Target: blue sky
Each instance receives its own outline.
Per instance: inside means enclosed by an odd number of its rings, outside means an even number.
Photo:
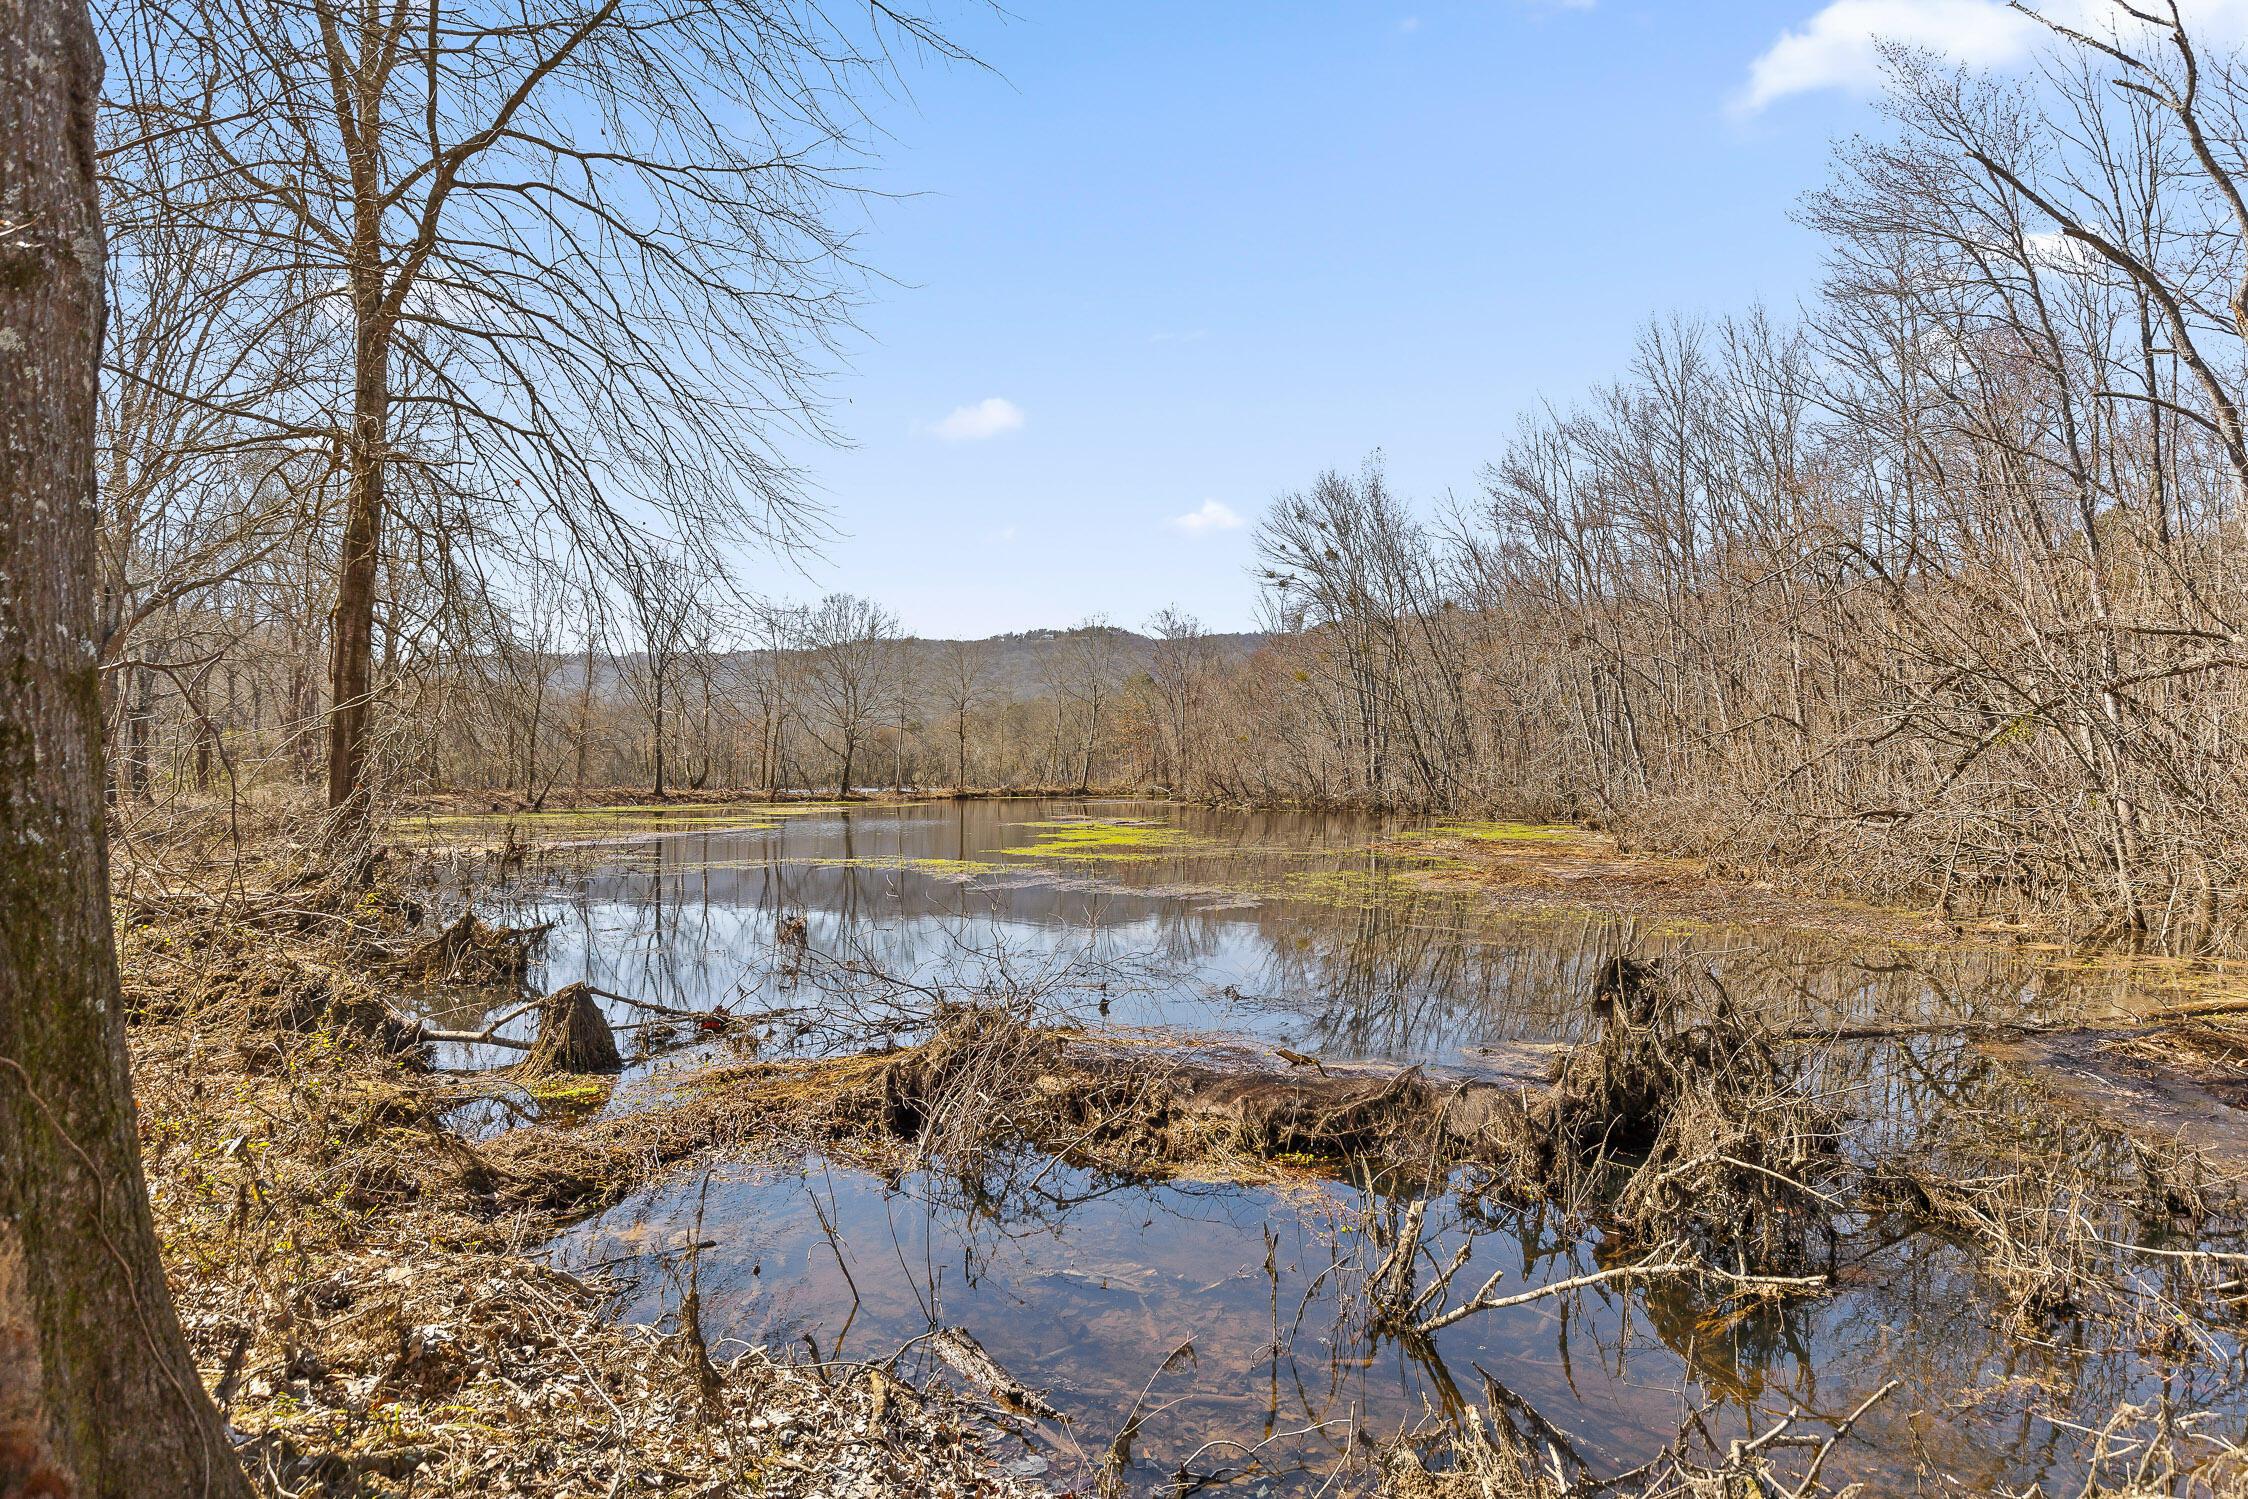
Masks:
[[[1524,410],[1620,373],[1637,327],[1651,313],[1792,306],[1817,280],[1818,245],[1789,219],[1797,197],[1823,179],[1831,138],[1875,125],[1864,95],[1870,26],[1928,25],[1972,49],[1998,9],[1984,0],[1850,0],[1712,5],[1484,0],[1473,3],[1013,3],[1009,16],[969,15],[953,31],[990,69],[917,70],[910,97],[880,109],[879,186],[916,195],[871,209],[861,253],[885,275],[831,391],[848,450],[797,448],[843,534],[801,573],[760,564],[760,587],[801,598],[840,588],[881,599],[926,637],[1066,626],[1097,613],[1129,626],[1172,601],[1222,630],[1253,623],[1250,526],[1275,494],[1382,450],[1394,485],[1424,506],[1470,492]]]

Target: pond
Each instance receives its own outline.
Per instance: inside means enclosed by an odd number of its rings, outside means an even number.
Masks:
[[[1400,1182],[1310,1166],[1257,1183],[1110,1180],[1028,1152],[962,1180],[938,1170],[884,1177],[818,1157],[717,1168],[643,1193],[568,1233],[552,1250],[562,1265],[626,1273],[631,1317],[659,1322],[675,1314],[692,1268],[708,1337],[851,1361],[909,1350],[907,1368],[933,1373],[932,1328],[960,1325],[1068,1420],[1020,1423],[1019,1471],[1078,1488],[1129,1424],[1128,1491],[1174,1494],[1182,1470],[1228,1493],[1310,1495],[1326,1487],[1353,1440],[1385,1440],[1494,1397],[1533,1409],[1571,1470],[1612,1476],[1648,1459],[1690,1421],[1719,1437],[1763,1430],[1794,1409],[1838,1419],[1891,1380],[1901,1381],[1828,1464],[1826,1479],[2012,1488],[2079,1474],[2085,1438],[2124,1404],[2160,1401],[2240,1428],[2247,1411],[2232,1328],[2200,1329],[2186,1354],[2118,1340],[2094,1318],[2049,1319],[2025,1336],[1970,1242],[1886,1216],[1840,1215],[1825,1249],[1833,1293],[1776,1307],[1654,1281],[1608,1286],[1470,1316],[1428,1338],[1374,1335],[1353,1307],[1369,1230],[1400,1211]],[[800,1013],[810,1001],[777,941],[799,919],[810,951],[934,989],[966,988],[1000,970],[1087,1029],[1160,1029],[1209,1044],[1285,1048],[1327,1063],[1420,1064],[1434,1075],[1537,1085],[1552,1054],[1591,1035],[1593,972],[1614,953],[1691,955],[1737,1001],[1783,1027],[2109,1015],[2132,999],[2130,970],[2023,945],[1897,944],[1682,919],[1605,919],[1568,910],[1495,912],[1476,892],[1421,879],[1441,861],[1388,843],[1411,825],[1369,816],[1215,812],[1156,803],[1024,799],[843,807],[809,804],[558,819],[546,832],[581,845],[511,881],[498,902],[510,922],[550,922],[541,986],[576,981],[681,1008]],[[1858,1098],[1854,1149],[1969,1104],[2006,1117],[2019,1077],[1957,1032],[1838,1047],[1822,1064],[1837,1092]],[[1460,1286],[1532,1287],[1616,1264],[1619,1251],[1541,1207],[1512,1206],[1462,1171],[1430,1212],[1436,1261],[1466,1248]],[[2129,1141],[2089,1125],[2056,1148],[2129,1162]],[[635,1081],[694,1065],[693,1051],[635,1065],[607,1107],[635,1107]],[[451,1065],[490,1065],[510,1055],[456,1047]],[[810,1024],[782,1043],[816,1051],[831,1033]]]

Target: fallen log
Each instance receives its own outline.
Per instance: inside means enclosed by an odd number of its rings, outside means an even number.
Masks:
[[[931,1336],[930,1345],[944,1361],[971,1382],[982,1387],[1003,1407],[1049,1420],[1061,1420],[1061,1413],[1043,1398],[1041,1393],[1026,1386],[1003,1368],[965,1328],[943,1328]]]

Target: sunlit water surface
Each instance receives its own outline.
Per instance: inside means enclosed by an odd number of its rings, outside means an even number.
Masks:
[[[1380,1185],[1305,1174],[1291,1187],[1106,1182],[1041,1158],[1001,1164],[976,1183],[916,1175],[890,1182],[818,1160],[727,1169],[646,1192],[563,1236],[557,1258],[630,1276],[629,1316],[659,1322],[677,1309],[692,1244],[708,1335],[741,1344],[791,1345],[820,1360],[884,1358],[938,1325],[961,1326],[1071,1420],[1025,1428],[1020,1470],[1079,1485],[1135,1409],[1142,1414],[1128,1475],[1137,1492],[1170,1494],[1181,1466],[1248,1494],[1316,1493],[1355,1430],[1387,1438],[1485,1393],[1486,1373],[1540,1412],[1596,1471],[1613,1474],[1650,1458],[1694,1410],[1715,1433],[1765,1427],[1792,1408],[1839,1417],[1892,1377],[1904,1381],[1826,1474],[1900,1485],[1917,1465],[1971,1490],[2072,1476],[2084,1436],[2122,1402],[2166,1397],[2240,1426],[2244,1398],[2220,1356],[2172,1366],[2066,1325],[2028,1343],[2001,1331],[1999,1311],[1966,1249],[1928,1234],[1842,1233],[1833,1249],[1836,1295],[1748,1315],[1676,1286],[1594,1291],[1478,1315],[1413,1345],[1363,1335],[1345,1303],[1362,1209],[1383,1207]],[[1331,1060],[1425,1064],[1438,1073],[1532,1080],[1553,1049],[1586,1036],[1592,971],[1608,954],[1690,951],[1735,995],[1784,1025],[2105,1014],[2125,998],[2130,976],[2034,951],[1869,946],[1696,924],[1491,914],[1471,894],[1425,890],[1381,840],[1407,828],[1374,817],[1222,813],[1159,804],[1024,800],[877,807],[696,810],[691,831],[582,850],[561,870],[533,871],[504,893],[507,920],[551,922],[539,984],[576,981],[679,1008],[801,1012],[812,997],[775,940],[798,917],[812,952],[951,988],[1003,971],[1091,1027],[1168,1027],[1284,1046]],[[1603,1267],[1601,1246],[1466,1193],[1443,1204],[1437,1258],[1472,1240],[1463,1288],[1502,1270],[1517,1288]],[[1998,1082],[1990,1059],[1952,1038],[1919,1038],[1858,1047],[1834,1061],[1873,1117],[1906,1118]],[[611,1108],[629,1107],[652,1065],[677,1071],[696,1059],[679,1053],[631,1068]],[[783,1024],[775,1044],[818,1048],[827,1032]],[[455,1047],[451,1065],[497,1064],[511,1053]]]

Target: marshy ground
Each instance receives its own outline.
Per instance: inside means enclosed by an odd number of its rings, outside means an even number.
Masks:
[[[1196,813],[1144,804],[995,803],[885,807],[663,808],[463,822],[408,818],[376,889],[288,889],[287,858],[223,899],[138,870],[121,897],[149,1177],[184,1313],[209,1379],[280,1493],[975,1492],[1535,1494],[1889,1491],[2238,1492],[2248,1254],[2237,1197],[2238,1040],[2222,967],[2094,955],[1897,916],[1893,927],[1635,904],[1686,882],[1564,830]],[[537,994],[584,982],[620,1048],[616,1073],[528,1075]]]

